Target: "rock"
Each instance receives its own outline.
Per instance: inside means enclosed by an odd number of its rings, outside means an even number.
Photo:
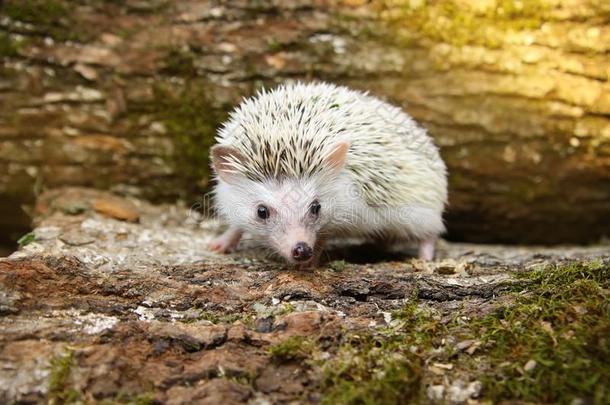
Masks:
[[[478,340],[474,340],[470,339],[470,340],[459,341],[455,348],[461,351],[465,351],[469,354],[471,355],[480,347],[482,343]]]
[[[455,265],[449,264],[443,264],[436,267],[435,270],[438,274],[444,275],[448,275],[455,274],[456,272]]]
[[[148,327],[151,339],[168,339],[177,344],[189,352],[202,350],[217,346],[223,343],[227,338],[227,328],[220,325],[210,325],[206,323],[201,324],[197,323],[179,324],[181,323],[171,324],[163,323],[156,321],[151,321]]]
[[[4,286],[0,285],[0,316],[17,313],[19,311],[16,305],[17,301],[22,297],[17,291],[13,291],[5,288]]]
[[[86,79],[92,81],[96,81],[99,77],[99,75],[95,69],[83,64],[79,64],[74,65],[74,70]]]
[[[427,393],[428,398],[433,401],[442,401],[444,397],[445,387],[442,385],[432,385],[434,386],[429,386],[426,391]]]
[[[478,381],[474,381],[466,385],[465,381],[460,380],[456,380],[449,388],[447,391],[447,395],[450,402],[458,404],[463,403],[469,399],[478,397],[482,388],[482,384]]]
[[[93,208],[98,212],[108,217],[134,223],[139,221],[139,214],[134,206],[125,200],[114,198],[102,198],[94,201],[93,204]]]
[[[537,362],[535,360],[531,359],[527,361],[523,367],[524,371],[529,372],[533,371],[536,367],[537,366]]]
[[[277,322],[274,329],[280,330],[282,336],[308,336],[318,333],[325,320],[325,314],[315,311],[309,311],[307,312],[293,313],[287,315]]]
[[[79,231],[73,230],[62,234],[59,238],[62,242],[72,246],[81,246],[89,244],[94,242],[95,238],[91,236],[87,235]]]

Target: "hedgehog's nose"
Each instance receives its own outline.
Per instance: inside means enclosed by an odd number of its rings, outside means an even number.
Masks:
[[[308,244],[303,242],[298,242],[292,251],[292,257],[297,261],[301,262],[306,261],[312,257],[313,253],[312,249]]]

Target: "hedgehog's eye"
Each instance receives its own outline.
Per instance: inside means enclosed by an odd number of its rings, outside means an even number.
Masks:
[[[257,208],[257,216],[261,219],[265,220],[265,219],[269,218],[270,213],[269,209],[265,206],[263,205],[259,205]]]
[[[316,200],[314,200],[310,206],[309,210],[312,215],[317,216],[319,215],[321,208],[321,207],[320,203]]]

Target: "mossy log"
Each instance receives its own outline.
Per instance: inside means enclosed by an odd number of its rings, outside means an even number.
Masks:
[[[356,404],[463,404],[467,403],[610,404],[610,251],[607,246],[516,247],[440,242],[436,262],[425,262],[381,251],[374,257],[365,245],[345,254],[342,244],[331,244],[319,267],[305,272],[271,257],[246,240],[235,253],[227,255],[200,249],[220,232],[219,222],[184,216],[185,205],[153,204],[133,198],[119,198],[105,191],[77,188],[62,188],[43,193],[37,201],[36,228],[18,252],[0,261],[0,404],[250,404],[255,403]],[[358,264],[363,251],[367,251],[366,264]],[[343,261],[331,261],[339,253]]]
[[[157,200],[187,198],[206,190],[208,177],[207,151],[216,127],[231,106],[261,87],[292,79],[333,81],[368,91],[399,105],[427,127],[441,148],[450,170],[450,202],[447,218],[450,239],[492,242],[588,242],[604,236],[610,228],[610,4],[603,0],[478,1],[462,0],[329,1],[295,0],[284,2],[234,0],[225,2],[192,1],[6,0],[0,10],[0,196],[11,203],[0,215],[0,229],[10,232],[27,225],[16,215],[26,209],[40,190],[63,185],[92,186]]]

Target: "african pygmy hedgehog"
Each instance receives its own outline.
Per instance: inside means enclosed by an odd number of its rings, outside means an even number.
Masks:
[[[216,175],[215,204],[219,213],[230,225],[227,231],[209,245],[214,251],[225,252],[235,246],[245,232],[283,256],[288,262],[306,267],[316,265],[326,239],[333,236],[353,236],[417,241],[419,245],[419,258],[433,260],[436,239],[444,230],[442,215],[447,199],[446,167],[430,137],[403,111],[365,93],[326,83],[298,83],[284,85],[269,91],[261,91],[235,109],[219,131],[216,144],[211,150],[211,160]]]

